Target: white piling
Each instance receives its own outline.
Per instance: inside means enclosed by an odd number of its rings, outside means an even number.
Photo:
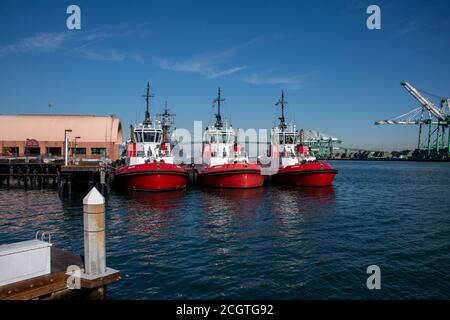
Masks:
[[[84,243],[85,273],[89,275],[98,275],[106,272],[105,234],[105,200],[101,193],[94,187],[93,187],[89,193],[83,198],[84,224]]]
[[[66,136],[64,144],[64,160],[65,166],[68,166],[68,156],[69,148],[68,143],[68,139]]]

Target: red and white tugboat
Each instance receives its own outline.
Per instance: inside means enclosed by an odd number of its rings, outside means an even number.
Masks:
[[[215,124],[207,127],[204,134],[203,147],[203,160],[204,166],[198,170],[198,175],[200,183],[204,186],[211,187],[234,188],[250,188],[261,187],[264,182],[264,176],[261,175],[261,166],[256,163],[249,163],[248,159],[245,155],[241,154],[236,135],[232,127],[223,122],[220,113],[221,102],[225,100],[221,98],[221,92],[219,87],[217,98],[212,102],[217,104],[218,110]]]
[[[281,99],[275,104],[281,108],[280,124],[272,129],[272,142],[271,146],[272,152],[272,157],[279,160],[279,167],[277,172],[272,178],[276,183],[288,185],[311,187],[318,187],[331,185],[338,170],[333,169],[328,163],[324,162],[318,161],[313,154],[304,143],[303,131],[299,132],[293,124],[285,124],[284,108],[287,103],[284,99],[284,92],[282,91]]]
[[[127,144],[127,153],[123,160],[125,165],[119,167],[116,171],[116,178],[120,184],[131,190],[150,191],[161,191],[176,190],[185,188],[188,180],[187,172],[181,166],[174,164],[170,149],[170,142],[163,139],[166,135],[164,134],[161,122],[155,119],[152,124],[149,110],[150,100],[154,95],[150,93],[150,85],[148,82],[147,87],[147,91],[145,95],[147,108],[144,122],[131,127],[131,139]]]

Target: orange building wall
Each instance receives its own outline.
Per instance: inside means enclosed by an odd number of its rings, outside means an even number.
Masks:
[[[40,155],[46,155],[46,147],[57,147],[61,148],[61,154],[64,154],[64,129],[72,129],[72,132],[67,133],[70,148],[75,147],[74,140],[75,136],[80,136],[76,144],[77,148],[86,148],[86,155],[76,155],[80,158],[100,158],[102,155],[91,155],[91,148],[106,148],[106,157],[115,160],[119,158],[119,147],[122,142],[122,129],[120,121],[116,116],[95,116],[73,115],[0,115],[0,153],[2,153],[5,147],[18,147],[20,156],[25,155],[26,139],[35,139],[39,143]],[[73,154],[70,149],[69,155]]]

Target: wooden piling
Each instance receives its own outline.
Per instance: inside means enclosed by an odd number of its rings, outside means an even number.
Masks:
[[[67,191],[70,196],[72,192],[72,180],[70,174],[67,178]]]

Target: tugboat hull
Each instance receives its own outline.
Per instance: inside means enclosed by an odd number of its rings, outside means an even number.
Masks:
[[[261,169],[259,165],[255,164],[239,163],[234,164],[216,165],[200,170],[199,175],[199,180],[202,185],[208,187],[231,188],[255,188],[260,187],[263,185],[265,177],[261,175]]]
[[[187,172],[181,167],[175,164],[159,163],[147,163],[143,164],[120,167],[116,173],[116,177],[123,186],[130,190],[143,191],[166,191],[182,189],[186,187],[188,180]]]
[[[329,164],[320,162],[315,162],[311,163],[307,163],[289,166],[279,169],[277,173],[272,178],[274,182],[279,184],[300,186],[309,187],[319,187],[332,185],[334,178],[337,173],[337,170],[333,169]]]

